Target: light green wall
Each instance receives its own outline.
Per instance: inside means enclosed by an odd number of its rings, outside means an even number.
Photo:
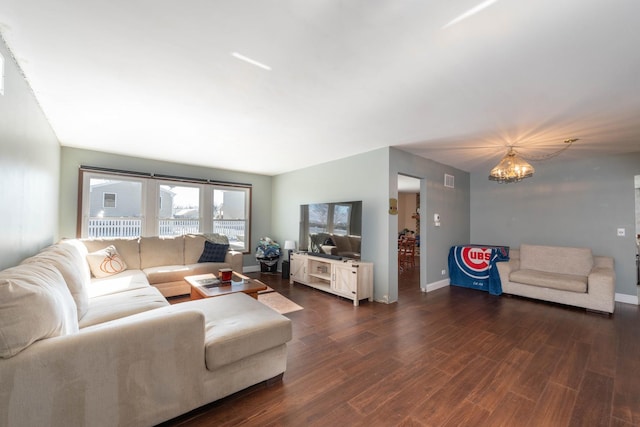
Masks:
[[[268,176],[194,166],[119,155],[67,147],[63,147],[60,180],[60,236],[65,237],[76,237],[77,214],[78,204],[78,172],[81,165],[160,174],[252,184],[252,193],[251,254],[244,257],[244,266],[258,266],[255,256],[255,247],[259,238],[270,233],[272,219],[271,215],[272,193],[272,178]]]
[[[448,253],[451,246],[470,243],[470,185],[468,173],[434,161],[413,155],[402,150],[391,148],[389,186],[391,197],[397,198],[397,177],[399,173],[421,179],[421,228],[420,232],[421,244],[420,256],[421,274],[420,287],[426,290],[429,285],[448,279]],[[396,253],[390,252],[388,261],[391,267],[390,274],[397,276]],[[397,237],[397,216],[390,216],[392,226],[389,238],[395,241]],[[444,187],[444,173],[454,176],[454,188]],[[439,228],[434,225],[433,215],[439,213],[441,219]],[[444,269],[445,275],[441,274]]]
[[[274,177],[273,206],[273,237],[280,241],[289,240],[298,240],[299,226],[299,205],[317,202],[363,200],[362,260],[374,262],[374,297],[377,301],[394,302],[398,298],[397,241],[397,216],[389,214],[389,197],[397,198],[397,172],[424,179],[423,211],[439,211],[446,223],[435,232],[426,229],[427,238],[422,253],[422,265],[421,273],[423,285],[446,278],[440,275],[440,270],[445,267],[449,247],[453,244],[467,242],[469,235],[469,177],[467,173],[393,148],[383,148],[366,153],[334,161]],[[442,184],[445,171],[456,176],[457,189],[445,192]]]
[[[559,157],[545,162],[533,163],[537,171],[533,177],[514,184],[499,184],[488,181],[486,174],[473,174],[471,186],[471,235],[473,241],[508,245],[516,248],[523,243],[564,246],[590,247],[596,255],[614,256],[617,280],[615,292],[636,297],[635,243],[634,232],[635,227],[634,176],[640,174],[640,153],[597,157],[586,160],[570,161]],[[626,237],[617,237],[617,228],[626,228]]]
[[[3,39],[0,37],[0,52],[5,60],[5,84],[4,95],[0,95],[0,183],[0,224],[2,224],[2,239],[0,239],[0,269],[12,266],[46,246],[57,240],[58,208],[58,180],[60,164],[60,147],[57,139],[30,88],[9,52]]]
[[[389,298],[388,265],[378,261],[386,259],[388,244],[386,229],[388,228],[387,201],[388,149],[381,149],[276,176],[273,183],[273,237],[280,242],[287,240],[294,240],[299,243],[300,204],[362,200],[362,246],[361,253],[363,261],[374,262],[374,299],[384,301]]]

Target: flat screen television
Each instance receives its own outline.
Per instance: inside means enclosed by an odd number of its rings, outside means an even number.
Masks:
[[[362,232],[362,201],[315,203],[300,206],[300,222],[299,247],[301,251],[306,251],[312,254],[337,259],[349,258],[354,259],[360,259]]]

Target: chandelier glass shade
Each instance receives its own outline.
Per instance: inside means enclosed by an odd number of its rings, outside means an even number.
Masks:
[[[509,152],[504,156],[497,166],[492,169],[489,176],[489,180],[496,181],[499,183],[509,183],[521,181],[525,178],[533,176],[535,169],[527,162],[518,156],[514,150],[510,148]]]

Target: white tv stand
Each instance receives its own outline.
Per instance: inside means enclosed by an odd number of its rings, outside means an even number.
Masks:
[[[299,283],[352,300],[356,307],[361,299],[367,299],[373,302],[373,264],[354,260],[337,260],[315,256],[305,253],[295,253],[291,255],[290,270],[290,284]]]

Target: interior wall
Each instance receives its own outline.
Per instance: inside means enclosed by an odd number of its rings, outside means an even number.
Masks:
[[[294,240],[299,248],[300,204],[362,200],[362,245],[361,252],[362,260],[374,263],[374,299],[382,302],[395,301],[389,291],[387,255],[388,251],[387,231],[388,227],[388,196],[386,192],[388,177],[388,149],[385,148],[275,176],[273,180],[273,218],[272,237],[279,242]]]
[[[390,179],[391,197],[398,197],[397,186],[397,178],[399,173],[422,179],[420,194],[420,277],[422,289],[429,289],[429,285],[449,279],[448,257],[451,246],[469,243],[470,231],[470,220],[469,173],[395,148],[391,148]],[[389,253],[392,273],[397,277],[398,272],[395,251]],[[454,176],[455,188],[444,187],[444,173]],[[393,225],[393,239],[397,239],[397,216],[390,215]],[[440,215],[440,226],[436,227],[432,219],[435,212]]]
[[[168,175],[252,184],[251,209],[251,254],[244,255],[244,266],[258,266],[255,256],[255,248],[258,242],[259,238],[270,234],[272,217],[272,178],[268,176],[188,165],[120,155],[68,147],[63,147],[61,155],[60,194],[60,236],[65,237],[76,237],[77,214],[78,204],[78,173],[81,165],[151,173],[160,173]]]
[[[448,253],[451,246],[470,243],[470,176],[467,172],[391,147],[390,154],[389,197],[398,198],[397,177],[399,173],[421,179],[420,211],[421,215],[420,246],[420,266],[421,288],[428,290],[430,285],[439,283],[449,278],[448,265]],[[395,249],[388,252],[391,275],[390,280],[394,280],[397,288],[397,254]],[[389,242],[395,242],[397,238],[398,218],[394,215],[389,215],[392,226],[388,235]],[[444,173],[454,176],[455,188],[444,187]],[[441,216],[440,226],[435,226],[433,219],[435,212]]]
[[[640,153],[596,157],[591,159],[576,161],[565,160],[560,156],[548,161],[535,163],[536,172],[534,176],[515,184],[499,184],[487,180],[485,173],[471,175],[471,236],[474,243],[509,245],[516,248],[522,243],[562,246],[590,247],[595,255],[605,255],[614,257],[617,280],[615,292],[636,298],[635,275],[635,240],[633,232],[635,228],[634,176],[640,174]],[[625,228],[626,236],[620,238],[617,234],[617,228]]]
[[[389,214],[389,198],[398,198],[397,183],[398,172],[421,179],[422,191],[427,197],[421,197],[421,212],[427,212],[427,217],[433,217],[433,213],[438,212],[442,217],[442,227],[434,227],[433,222],[421,221],[421,280],[426,281],[420,285],[426,289],[428,284],[448,279],[448,274],[441,275],[441,269],[448,271],[447,259],[450,246],[469,242],[469,173],[393,148],[384,148],[370,152],[280,175],[274,177],[273,203],[274,235],[279,241],[298,240],[299,228],[299,205],[317,202],[363,200],[362,260],[374,262],[374,297],[377,302],[396,302],[398,297],[397,238],[398,216]],[[455,176],[456,189],[444,188],[444,172]]]
[[[0,95],[0,183],[0,224],[2,224],[2,239],[0,239],[0,270],[15,265],[25,258],[32,255],[42,248],[53,243],[57,239],[58,209],[58,187],[60,164],[60,147],[56,136],[34,96],[32,91],[9,52],[4,41],[0,36],[0,52],[4,58],[5,68],[4,95]]]

